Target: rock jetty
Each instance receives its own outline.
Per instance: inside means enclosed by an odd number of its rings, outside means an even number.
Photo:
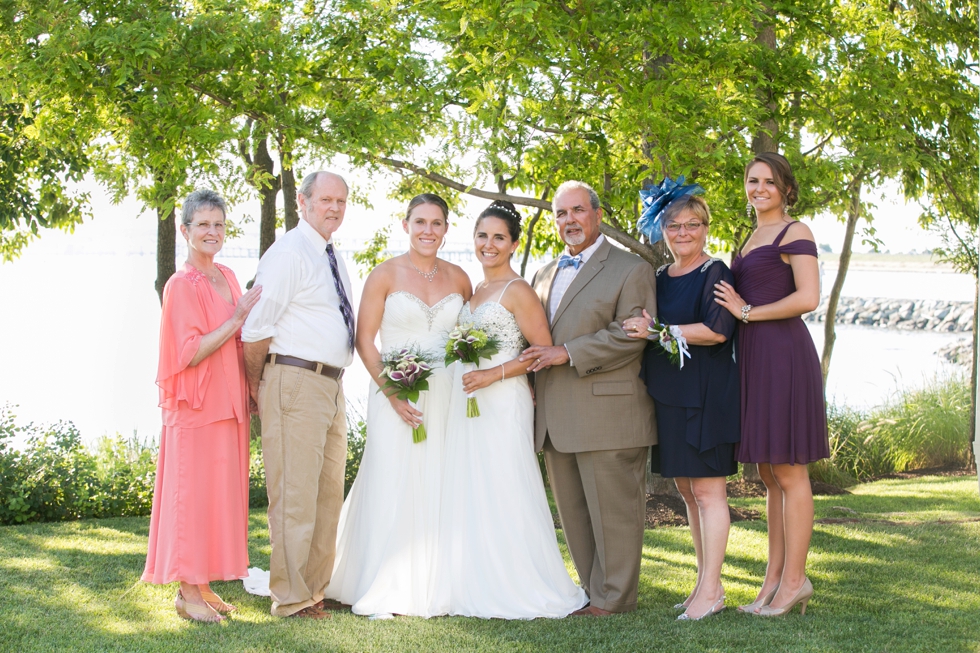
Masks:
[[[876,298],[840,297],[836,314],[836,324],[848,324],[908,330],[919,330],[943,332],[972,332],[973,302],[938,300],[901,300]],[[816,310],[803,316],[806,322],[825,322],[828,297],[823,297],[820,304]]]

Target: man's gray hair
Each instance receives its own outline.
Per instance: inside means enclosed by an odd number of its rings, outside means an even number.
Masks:
[[[195,213],[201,210],[207,210],[216,208],[221,210],[224,219],[227,214],[227,206],[223,197],[214,190],[204,188],[195,190],[187,196],[182,205],[181,220],[182,224],[190,227]]]
[[[595,190],[589,185],[584,182],[576,180],[570,180],[563,183],[557,188],[553,197],[556,198],[562,193],[569,190],[578,189],[585,190],[588,194],[592,209],[596,210],[600,208],[600,202],[599,197]]]
[[[325,174],[333,176],[339,179],[344,185],[346,190],[349,192],[349,187],[345,179],[341,176],[335,173],[328,171],[320,170],[308,174],[304,177],[299,187],[298,192],[305,196],[308,199],[312,197],[313,188],[318,178],[321,174]]]

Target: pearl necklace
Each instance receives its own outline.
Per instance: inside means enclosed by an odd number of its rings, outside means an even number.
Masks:
[[[438,262],[436,261],[431,271],[425,272],[418,268],[409,257],[409,261],[413,268],[424,278],[430,283],[433,281],[436,274],[438,270]]]

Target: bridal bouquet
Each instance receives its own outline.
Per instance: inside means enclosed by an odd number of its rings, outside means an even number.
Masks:
[[[478,365],[481,358],[491,358],[498,350],[498,342],[483,331],[475,328],[471,325],[463,326],[458,325],[450,332],[446,347],[445,365],[449,366],[452,362],[459,361],[463,364],[465,372],[473,371]],[[479,410],[475,394],[471,393],[467,395],[467,417],[471,418],[480,416]]]
[[[385,380],[384,384],[379,388],[379,392],[384,391],[387,396],[394,394],[400,399],[407,400],[415,407],[421,391],[429,390],[428,378],[432,375],[432,360],[425,354],[415,349],[403,348],[383,355],[381,363],[383,368],[379,376]],[[418,443],[424,441],[427,436],[424,424],[420,424],[412,430],[413,442]]]
[[[658,342],[668,357],[671,363],[678,364],[679,369],[683,369],[684,361],[684,357],[690,358],[687,342],[679,326],[662,323],[659,320],[653,319],[648,327],[648,331],[653,335],[652,339]]]

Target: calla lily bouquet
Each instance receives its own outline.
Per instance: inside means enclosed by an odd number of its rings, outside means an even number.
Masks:
[[[650,338],[659,344],[672,363],[678,365],[679,369],[683,369],[684,363],[684,357],[691,358],[687,342],[679,326],[665,324],[654,318],[648,327],[648,332],[652,334]]]
[[[448,365],[456,361],[461,362],[468,373],[477,367],[481,358],[489,359],[498,352],[498,343],[496,339],[491,337],[485,332],[470,325],[461,326],[457,325],[450,333],[446,345],[445,365]],[[476,417],[481,416],[474,392],[467,395],[467,417]]]
[[[402,348],[383,355],[381,363],[383,368],[379,376],[386,380],[378,391],[383,392],[388,396],[394,395],[401,399],[409,401],[414,406],[419,401],[420,392],[429,389],[428,379],[431,375],[433,370],[432,365],[434,361],[430,356],[416,349],[410,348]],[[414,443],[419,443],[425,440],[427,436],[424,423],[413,428],[412,434]]]

